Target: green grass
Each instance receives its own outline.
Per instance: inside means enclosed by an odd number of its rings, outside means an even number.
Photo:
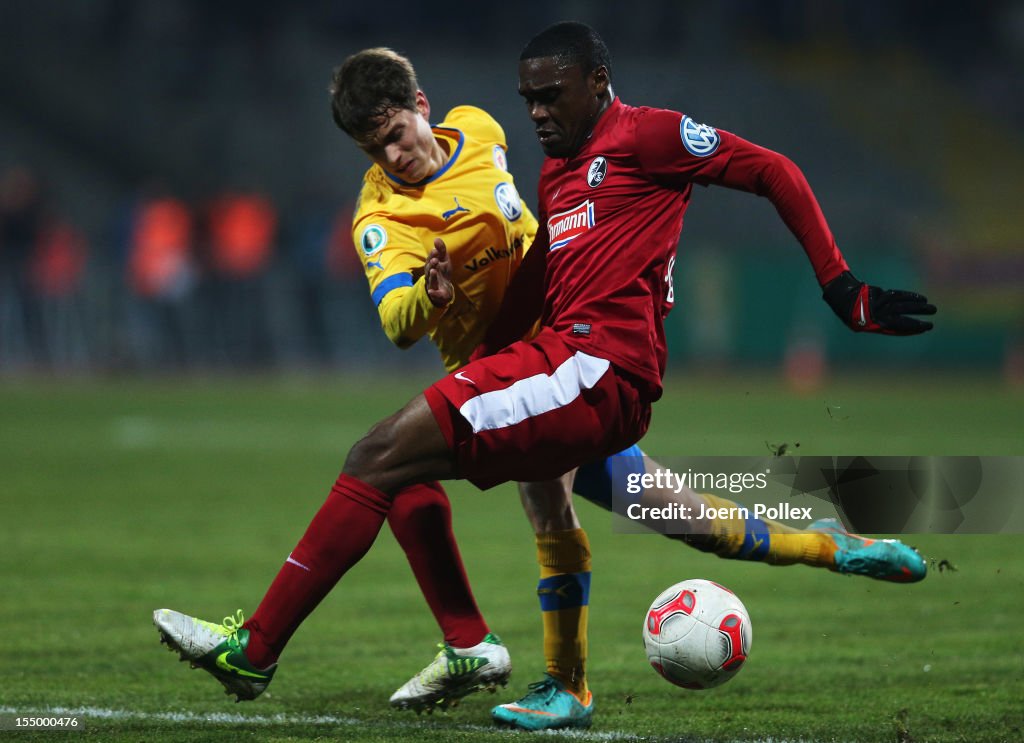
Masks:
[[[469,697],[455,712],[424,718],[389,711],[385,700],[396,687],[429,660],[439,635],[397,545],[387,532],[294,637],[271,691],[252,704],[231,705],[215,681],[188,669],[160,647],[149,614],[164,605],[215,620],[240,606],[250,613],[334,480],[350,444],[377,419],[411,397],[427,380],[321,378],[309,380],[255,380],[5,383],[0,398],[0,715],[86,707],[86,735],[103,740],[222,740],[481,741],[510,739],[489,727],[488,707],[518,695],[543,673],[533,540],[511,485],[482,494],[463,484],[451,485],[457,531],[482,609],[513,652],[516,671],[504,695]],[[718,560],[657,536],[614,534],[608,514],[581,502],[579,510],[594,547],[590,671],[599,711],[589,739],[875,741],[1009,741],[1024,738],[1024,586],[1021,536],[914,536],[911,540],[929,557],[952,561],[958,572],[933,572],[921,585],[897,586],[800,567],[778,568]],[[644,447],[655,455],[765,454],[766,443],[801,442],[800,454],[1020,454],[1024,400],[988,380],[958,378],[894,386],[883,378],[833,385],[818,395],[794,396],[768,378],[695,379],[671,378]],[[743,598],[753,618],[754,642],[750,661],[736,679],[711,692],[686,692],[667,685],[646,664],[639,634],[644,611],[660,589],[686,577],[707,577],[727,584]]]

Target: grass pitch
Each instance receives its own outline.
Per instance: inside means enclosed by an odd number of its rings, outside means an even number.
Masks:
[[[482,494],[463,484],[451,485],[456,527],[481,608],[512,651],[516,671],[505,694],[470,696],[457,710],[427,718],[388,710],[387,698],[398,685],[429,661],[438,632],[399,549],[387,532],[301,629],[289,647],[270,691],[254,703],[232,705],[214,680],[179,663],[159,645],[149,614],[163,605],[215,620],[240,607],[250,612],[324,497],[353,441],[430,379],[363,379],[6,383],[0,394],[0,719],[9,724],[15,715],[80,714],[84,732],[17,733],[20,739],[183,740],[509,741],[512,734],[490,728],[489,706],[516,697],[543,674],[533,541],[511,485]],[[897,586],[800,567],[779,568],[719,560],[657,536],[614,534],[608,514],[580,501],[579,510],[594,547],[589,671],[599,710],[590,732],[563,736],[583,740],[760,741],[1012,741],[1024,739],[1024,586],[1021,536],[921,536],[910,538],[929,558],[949,560],[957,572],[934,570],[921,585]],[[766,443],[801,443],[800,454],[1020,454],[1024,400],[984,380],[956,379],[893,387],[890,382],[835,383],[816,395],[794,396],[769,379],[735,377],[727,380],[671,378],[643,446],[654,455],[765,454]],[[752,616],[754,643],[748,664],[734,680],[716,690],[689,693],[664,683],[646,664],[639,634],[644,611],[661,588],[689,576],[719,580],[740,594]]]

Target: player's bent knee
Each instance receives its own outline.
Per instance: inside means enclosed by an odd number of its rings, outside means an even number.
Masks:
[[[343,468],[344,473],[361,480],[387,493],[393,493],[405,485],[452,477],[454,472],[453,458],[442,435],[423,398],[419,396],[395,414],[379,422],[350,449]]]
[[[387,470],[394,455],[394,440],[388,419],[377,424],[361,439],[352,447],[347,456],[343,469],[344,473],[374,485],[375,476]]]

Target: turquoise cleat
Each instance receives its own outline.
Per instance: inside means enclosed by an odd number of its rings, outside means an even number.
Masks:
[[[491,714],[494,720],[499,724],[532,731],[575,727],[580,728],[589,727],[592,721],[594,702],[592,693],[587,692],[585,703],[572,693],[559,680],[547,674],[543,681],[529,685],[529,693],[518,701],[493,707]]]
[[[825,518],[812,523],[806,530],[830,535],[837,547],[834,555],[836,572],[847,574],[861,575],[885,581],[908,583],[923,580],[927,573],[927,562],[916,550],[895,539],[871,539],[848,533],[835,518]]]

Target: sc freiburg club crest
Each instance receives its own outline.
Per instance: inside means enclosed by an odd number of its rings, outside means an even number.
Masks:
[[[590,164],[587,175],[587,183],[591,188],[595,188],[603,182],[607,173],[607,160],[602,156],[597,156]]]

